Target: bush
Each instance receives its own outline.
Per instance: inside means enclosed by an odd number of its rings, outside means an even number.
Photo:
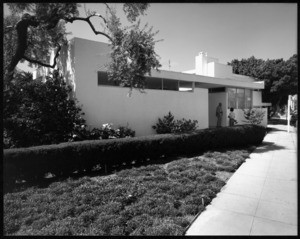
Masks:
[[[4,91],[4,107],[3,111],[4,135],[4,148],[17,147],[27,147],[36,145],[51,144],[55,143],[66,142],[70,140],[74,137],[79,137],[85,132],[85,121],[82,117],[81,107],[77,106],[77,101],[70,98],[71,87],[67,85],[57,71],[54,71],[52,75],[47,77],[47,81],[43,82],[37,79],[33,81],[31,73],[18,73],[13,81],[8,83],[7,90]]]
[[[246,120],[246,122],[250,123],[251,124],[260,124],[263,120],[265,114],[266,113],[261,110],[255,109],[247,109],[243,110],[244,112],[244,116]]]
[[[105,124],[104,123],[100,129],[96,128],[95,128],[89,132],[88,133],[85,138],[85,140],[98,139],[108,139],[121,138],[134,137],[135,135],[135,131],[134,131],[127,126],[126,127],[122,126],[121,126],[116,129],[113,128],[113,124],[109,123]]]
[[[13,183],[16,179],[21,180],[35,180],[42,177],[49,172],[56,175],[71,175],[73,171],[88,169],[98,165],[120,165],[124,163],[130,164],[134,161],[142,163],[148,159],[155,160],[164,154],[165,157],[191,153],[197,153],[212,149],[231,147],[236,147],[261,144],[267,130],[264,127],[255,125],[242,125],[240,126],[226,127],[210,129],[198,130],[194,132],[179,135],[167,134],[130,138],[103,140],[92,140],[77,142],[62,143],[57,145],[38,146],[28,148],[8,149],[4,150],[4,177],[6,183]]]
[[[154,126],[152,126],[153,130],[154,128],[158,134],[175,133],[184,133],[193,131],[198,127],[196,126],[198,122],[197,120],[190,121],[192,120],[187,120],[183,118],[182,120],[175,120],[174,117],[170,111],[163,119],[158,118],[158,123]]]

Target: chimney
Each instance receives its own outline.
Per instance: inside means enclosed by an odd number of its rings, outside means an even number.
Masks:
[[[196,71],[195,73],[199,75],[207,75],[207,53],[205,52],[206,53],[202,52],[199,52],[199,55],[195,57],[195,67]]]

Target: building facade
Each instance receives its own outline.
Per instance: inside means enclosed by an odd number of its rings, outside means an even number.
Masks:
[[[110,48],[109,44],[78,38],[73,38],[67,47],[63,48],[57,66],[63,73],[68,84],[72,85],[74,96],[78,99],[84,113],[87,124],[90,128],[99,127],[106,123],[111,123],[115,126],[128,126],[136,131],[136,136],[155,134],[153,125],[170,111],[178,119],[184,118],[198,121],[198,128],[200,129],[217,126],[216,107],[221,102],[223,106],[223,113],[222,126],[228,126],[228,116],[230,106],[235,109],[236,118],[239,124],[244,124],[243,109],[257,107],[266,113],[262,124],[267,126],[267,113],[261,100],[261,91],[264,87],[264,82],[256,82],[249,77],[232,74],[231,66],[220,64],[216,58],[209,57],[201,52],[195,59],[195,69],[187,72],[177,72],[161,70],[157,71],[153,70],[150,76],[146,76],[146,85],[145,94],[135,89],[129,97],[129,88],[117,86],[113,81],[108,81],[105,66],[110,60]],[[44,76],[47,69],[42,67],[33,74],[35,78]]]

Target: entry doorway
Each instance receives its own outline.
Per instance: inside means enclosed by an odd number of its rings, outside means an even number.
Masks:
[[[209,93],[208,97],[209,97],[208,101],[209,105],[209,128],[213,128],[217,126],[217,123],[216,110],[219,103],[222,103],[222,109],[223,113],[222,122],[221,124],[223,127],[228,125],[227,118],[228,98],[226,90],[226,88],[211,88],[210,90],[209,88]]]

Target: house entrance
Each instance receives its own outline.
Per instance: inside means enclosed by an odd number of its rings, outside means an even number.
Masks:
[[[216,127],[217,125],[216,109],[220,102],[221,104],[222,102],[222,107],[223,115],[221,123],[221,126],[226,126],[227,124],[227,109],[228,105],[227,100],[227,95],[226,88],[224,87],[220,88],[210,88],[209,91],[209,97],[208,101],[209,105],[209,127],[212,128]]]

